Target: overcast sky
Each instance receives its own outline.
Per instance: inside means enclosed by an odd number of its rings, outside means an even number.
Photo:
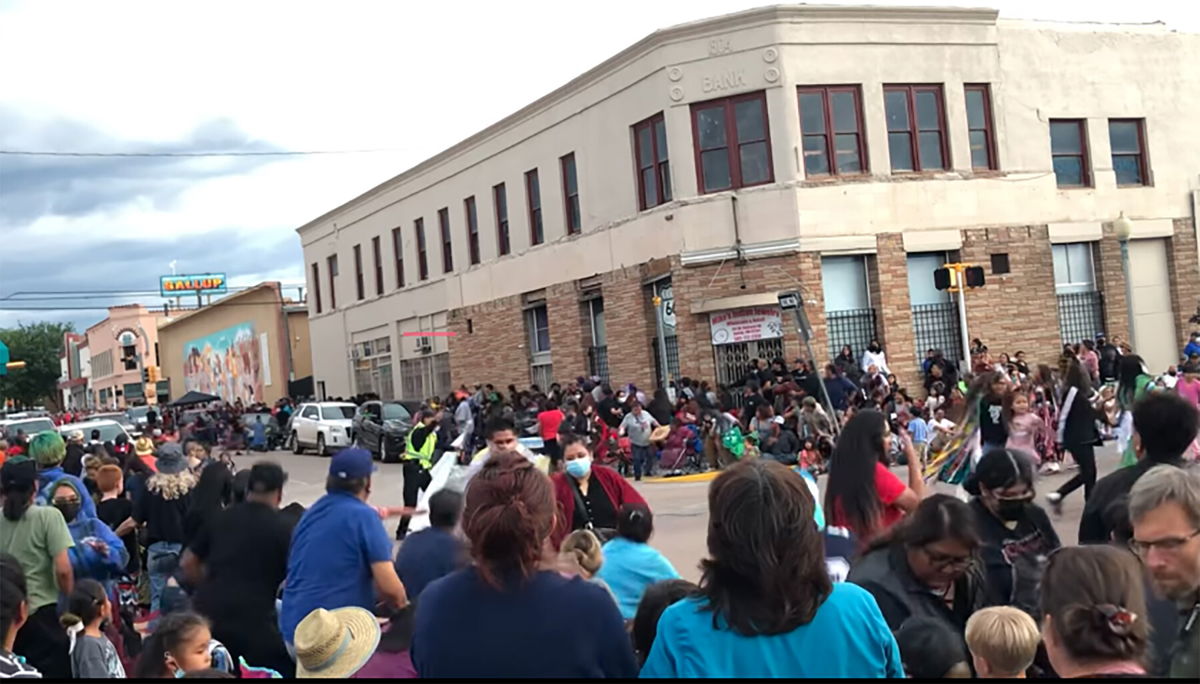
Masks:
[[[383,149],[387,152],[295,158],[56,158],[0,156],[0,298],[24,291],[153,290],[173,259],[180,273],[226,272],[235,286],[273,279],[302,284],[301,248],[294,228],[520,108],[659,28],[770,3],[741,0],[612,0],[588,3],[524,0],[435,2],[380,1],[120,1],[0,0],[0,149],[84,152],[233,151]],[[1183,30],[1200,31],[1199,3],[1175,1],[994,0],[990,3],[876,0],[843,4],[996,6],[1005,17],[1114,22],[1163,22]],[[43,319],[74,321],[79,330],[103,318],[103,310],[13,311],[19,304],[0,300],[0,326]],[[60,306],[101,306],[118,300],[64,300]]]

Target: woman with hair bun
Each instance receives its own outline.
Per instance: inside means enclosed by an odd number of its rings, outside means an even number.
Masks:
[[[1124,550],[1104,544],[1065,548],[1053,554],[1044,572],[1041,592],[1042,632],[1050,662],[1059,676],[1064,678],[1145,677],[1144,664],[1150,629],[1147,621],[1142,568],[1135,556]]]
[[[579,577],[566,578],[554,569],[557,552],[549,543],[556,529],[557,509],[552,481],[523,456],[507,452],[492,455],[466,487],[462,526],[474,563],[427,586],[417,607],[411,650],[412,660],[420,678],[633,678],[638,672],[631,643],[616,605],[606,590]],[[471,654],[464,656],[461,644],[471,644]]]

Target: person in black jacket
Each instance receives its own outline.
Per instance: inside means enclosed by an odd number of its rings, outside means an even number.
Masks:
[[[847,580],[864,588],[874,596],[889,627],[894,632],[911,617],[933,617],[945,621],[960,638],[964,633],[966,621],[978,609],[986,606],[988,599],[987,580],[977,556],[980,544],[974,517],[969,506],[953,496],[936,494],[923,500],[909,517],[878,538],[851,567]]]
[[[1093,496],[1086,501],[1080,521],[1078,537],[1079,544],[1109,544],[1114,531],[1106,514],[1107,506],[1127,496],[1134,485],[1141,476],[1157,465],[1184,466],[1182,456],[1191,444],[1200,427],[1200,415],[1187,400],[1173,393],[1150,393],[1135,405],[1133,411],[1134,432],[1131,443],[1138,460],[1135,465],[1119,469],[1096,482]]]
[[[70,433],[66,447],[66,454],[62,466],[64,472],[80,477],[83,475],[83,464],[82,460],[85,453],[85,449],[83,443],[83,433],[77,430]]]
[[[974,496],[970,505],[981,541],[979,554],[986,575],[991,604],[1014,606],[1036,616],[1039,583],[1046,558],[1062,545],[1045,511],[1034,503],[1033,457],[1025,452],[1008,449],[998,449],[987,452],[981,459],[964,488]]]
[[[1060,361],[1060,368],[1065,365],[1064,393],[1058,418],[1057,441],[1072,455],[1079,467],[1079,472],[1056,491],[1047,495],[1047,499],[1055,515],[1062,515],[1062,500],[1072,492],[1083,486],[1085,501],[1091,498],[1097,477],[1095,449],[1099,437],[1095,424],[1095,414],[1091,402],[1092,391],[1088,372],[1076,356],[1064,356]]]

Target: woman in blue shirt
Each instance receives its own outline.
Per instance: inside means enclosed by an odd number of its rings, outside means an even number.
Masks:
[[[551,480],[520,454],[504,451],[488,459],[466,489],[462,528],[469,541],[474,564],[428,584],[417,605],[411,648],[412,661],[421,678],[631,678],[638,674],[632,644],[616,606],[604,588],[577,577],[567,577],[552,569],[555,557],[548,543],[556,523],[557,507]]]
[[[641,673],[642,678],[709,677],[865,678],[904,677],[897,644],[872,596],[860,587],[845,583],[832,584],[825,567],[822,538],[814,521],[814,500],[803,481],[778,462],[752,458],[735,464],[714,480],[709,493],[708,559],[703,561],[699,595],[674,603],[661,616],[655,640]]]
[[[617,536],[603,546],[604,562],[596,576],[609,586],[616,598],[622,615],[627,620],[633,619],[645,590],[652,584],[663,580],[678,579],[680,575],[663,555],[647,543],[653,532],[653,515],[645,504],[625,504],[619,512],[617,519]]]

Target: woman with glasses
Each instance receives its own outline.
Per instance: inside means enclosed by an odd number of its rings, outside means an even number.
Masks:
[[[895,631],[910,617],[934,617],[945,621],[958,634],[963,634],[967,620],[974,611],[988,604],[986,578],[976,557],[980,541],[971,507],[953,496],[938,494],[922,500],[914,512],[884,536],[877,538],[864,555],[852,565],[847,580],[864,588],[874,596],[890,628]]]
[[[964,486],[973,497],[970,504],[981,542],[979,553],[991,598],[990,603],[1015,606],[1035,615],[1038,598],[1038,585],[1046,557],[1062,545],[1045,511],[1034,502],[1033,459],[1027,452],[1010,449],[996,449],[986,453],[976,466],[973,476]]]
[[[1051,664],[1061,678],[1102,677],[1145,677],[1144,663],[1150,631],[1145,604],[1142,569],[1134,556],[1125,550],[1104,544],[1063,548],[1051,555],[1043,576],[1040,606],[1043,639]]]

